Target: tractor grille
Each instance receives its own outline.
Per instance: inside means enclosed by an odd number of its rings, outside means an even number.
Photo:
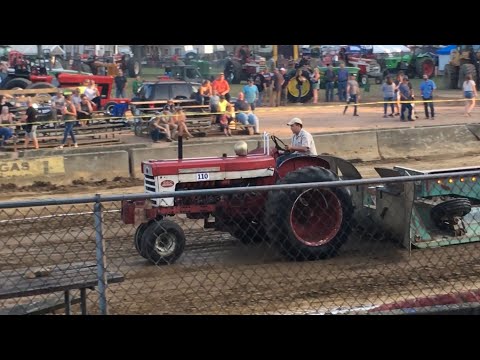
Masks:
[[[148,193],[153,193],[158,192],[157,189],[157,183],[155,177],[150,175],[144,174],[144,184],[145,192]],[[161,205],[160,204],[160,200],[162,200],[157,198],[155,199],[151,199],[152,203],[157,206]]]

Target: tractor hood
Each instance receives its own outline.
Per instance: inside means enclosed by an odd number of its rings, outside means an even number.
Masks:
[[[214,173],[218,175],[222,174],[223,179],[228,178],[232,178],[227,173],[235,174],[234,178],[245,178],[267,176],[272,176],[275,166],[275,161],[273,157],[268,155],[252,155],[248,156],[221,157],[186,159],[179,160],[175,159],[169,160],[150,160],[142,162],[142,174],[153,176],[178,175],[182,175],[191,174],[195,176],[200,176],[197,174],[208,174],[206,175],[201,175],[210,179]],[[261,175],[264,171],[266,175]]]

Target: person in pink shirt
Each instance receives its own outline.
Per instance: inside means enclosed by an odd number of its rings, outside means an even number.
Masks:
[[[212,82],[212,90],[216,90],[219,96],[225,96],[225,98],[229,103],[230,99],[230,93],[229,95],[230,88],[228,82],[225,80],[224,73],[220,73],[217,78],[217,79]]]

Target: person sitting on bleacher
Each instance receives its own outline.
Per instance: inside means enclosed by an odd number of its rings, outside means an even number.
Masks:
[[[6,141],[15,136],[13,131],[9,125],[12,125],[14,122],[14,118],[13,114],[10,113],[9,110],[8,106],[3,106],[1,110],[0,119],[0,136],[2,139],[0,143],[0,148],[4,148],[6,143]]]
[[[91,119],[93,110],[92,107],[91,102],[90,102],[85,94],[83,94],[79,97],[81,98],[81,102],[75,106],[77,111],[77,119],[81,121],[79,121],[81,126],[87,126],[87,122],[86,119]]]
[[[244,98],[244,92],[239,92],[237,100],[235,103],[236,120],[245,126],[249,125],[254,127],[254,133],[259,135],[259,121],[256,115],[253,114],[251,110],[250,105]]]

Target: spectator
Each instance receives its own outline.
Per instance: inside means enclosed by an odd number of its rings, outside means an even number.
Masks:
[[[4,148],[6,141],[15,136],[12,130],[12,129],[8,126],[13,124],[14,122],[14,118],[13,114],[10,113],[9,110],[8,106],[2,106],[1,110],[0,119],[0,136],[2,139],[0,143],[0,148]]]
[[[245,126],[248,125],[254,126],[254,133],[259,135],[259,122],[257,116],[252,113],[249,103],[244,99],[244,93],[240,92],[238,95],[238,98],[234,105],[234,109],[236,113],[236,118],[238,122]]]
[[[475,106],[475,102],[477,95],[476,83],[472,80],[472,76],[469,74],[467,74],[464,81],[463,86],[464,96],[467,100],[465,104],[465,116],[471,116],[471,112]]]
[[[73,90],[72,98],[72,102],[77,108],[77,110],[81,102],[81,95],[85,95],[80,93],[80,88],[77,88]]]
[[[65,98],[65,105],[63,109],[63,118],[65,122],[64,136],[61,145],[56,148],[58,149],[62,149],[66,143],[68,135],[70,135],[76,149],[78,146],[73,129],[77,118],[77,111],[71,100],[71,94],[67,93],[64,94]]]
[[[355,105],[354,106],[354,112],[353,116],[359,116],[357,112],[357,104],[360,98],[360,94],[359,85],[357,81],[355,79],[355,74],[351,74],[350,79],[347,83],[347,104],[344,109],[343,114],[345,115],[348,108],[348,105],[353,101]]]
[[[220,123],[221,117],[227,110],[229,103],[226,99],[225,96],[221,95],[220,98],[218,105],[218,107],[216,119],[216,123]]]
[[[243,87],[243,92],[245,96],[245,100],[249,103],[251,110],[254,111],[255,109],[255,104],[258,99],[260,96],[258,89],[258,88],[254,83],[253,79],[248,79],[248,84]]]
[[[255,75],[254,79],[254,83],[258,90],[258,93],[257,106],[261,107],[262,105],[262,100],[264,92],[264,91],[266,87],[265,82],[266,84],[265,75],[265,70],[261,68],[260,72]]]
[[[316,104],[318,103],[318,94],[320,86],[320,73],[318,67],[315,67],[315,68],[311,77],[312,88],[313,94],[313,103]]]
[[[140,76],[141,75],[137,75],[135,79],[132,83],[132,88],[133,96],[136,96],[137,93],[140,88],[143,84],[143,82]]]
[[[81,100],[80,104],[76,105],[73,102],[73,95],[72,98],[72,102],[74,105],[77,111],[77,117],[79,121],[80,119],[80,124],[82,127],[87,125],[87,123],[86,119],[91,119],[93,110],[90,102],[85,94],[81,94]]]
[[[411,100],[412,93],[410,88],[408,85],[408,77],[404,76],[400,85],[398,89],[400,94],[401,106],[401,110],[400,117],[401,121],[406,121],[405,118],[405,110],[408,110],[408,121],[415,121],[412,117],[412,105],[407,101]]]
[[[39,149],[38,138],[37,140],[36,131],[37,127],[36,120],[37,112],[33,105],[33,101],[29,96],[27,99],[27,105],[28,107],[26,113],[23,118],[23,121],[26,122],[25,131],[25,143],[24,145],[25,149],[28,149],[29,141],[31,139],[35,149]]]
[[[10,100],[9,102],[7,99],[12,99],[14,98],[10,95],[0,95],[0,107],[6,106],[10,108],[14,107]]]
[[[334,91],[335,73],[334,74],[333,68],[331,64],[329,64],[326,71],[324,76],[325,78],[325,101],[328,102],[333,102],[334,95]],[[341,102],[344,95],[340,96],[343,90],[340,89],[340,82],[339,84],[339,98]],[[345,83],[346,85],[346,80]]]
[[[170,112],[168,107],[164,107],[164,108],[160,116],[160,122],[159,124],[165,128],[165,130],[167,137],[167,141],[171,141],[175,136],[176,135],[178,126],[176,124],[172,113]]]
[[[224,96],[227,101],[230,101],[230,97],[229,90],[230,92],[230,87],[227,81],[226,81],[223,73],[220,73],[217,78],[217,79],[213,81],[212,86],[212,90],[216,90],[217,91],[219,96]]]
[[[204,80],[201,85],[198,92],[198,101],[199,101],[201,105],[205,105],[209,104],[210,98],[213,94],[212,90],[212,86],[209,80]]]
[[[175,106],[174,101],[173,99],[169,99],[167,102],[167,104],[163,107],[167,109],[168,109],[169,112],[173,114],[175,111]]]
[[[63,108],[65,104],[65,99],[63,94],[61,91],[57,91],[56,95],[52,97],[51,102],[53,104],[52,108],[55,112],[57,116],[57,120],[61,120],[63,116],[62,111]]]
[[[387,113],[388,103],[386,102],[390,102],[391,112],[388,116],[393,117],[394,117],[394,103],[393,103],[395,95],[395,85],[392,80],[391,76],[387,76],[384,83],[383,84],[381,89],[383,94],[383,98],[385,102],[384,105],[384,116],[382,117],[387,118]]]
[[[401,96],[399,90],[400,85],[403,83],[403,76],[404,78],[403,72],[399,72],[397,75],[395,82],[394,80],[395,88],[395,96],[394,96],[396,101],[395,108],[395,112],[394,116],[396,116],[400,115],[400,102]]]
[[[152,138],[153,142],[159,142],[162,137],[165,137],[165,141],[172,142],[172,134],[170,130],[170,122],[176,130],[177,126],[173,123],[172,114],[167,107],[164,107],[162,113],[156,116],[150,122],[150,135]]]
[[[116,90],[116,98],[126,98],[125,88],[127,83],[127,79],[124,75],[122,70],[118,70],[118,75],[114,78],[115,82]]]
[[[423,81],[420,86],[421,94],[423,100],[433,101],[433,92],[436,88],[436,84],[431,80],[427,77],[429,76],[425,74],[423,76]],[[430,113],[432,121],[434,118],[434,106],[433,102],[424,102],[425,116],[426,120],[430,118],[428,109],[430,106]]]
[[[184,137],[188,140],[191,136],[192,138],[194,136],[190,133],[186,124],[186,120],[187,120],[185,112],[181,108],[177,108],[175,112],[175,122],[177,126],[178,130],[178,136],[180,136]]]
[[[100,110],[101,106],[101,100],[99,91],[96,85],[94,80],[90,80],[88,86],[85,90],[84,93],[91,102],[96,105],[97,110]]]
[[[273,95],[270,104],[271,107],[276,106],[276,107],[280,106],[282,90],[282,87],[285,81],[284,77],[283,76],[280,72],[278,68],[275,68],[273,78]]]
[[[346,91],[348,79],[349,79],[349,73],[347,69],[345,69],[345,64],[346,63],[342,62],[338,71],[337,77],[338,83],[338,91],[339,101],[342,102],[347,100],[347,91]],[[344,47],[342,49],[345,51]],[[342,56],[346,56],[345,54]]]
[[[283,154],[277,158],[277,167],[283,162],[289,158],[299,156],[316,156],[317,154],[315,143],[313,139],[312,135],[303,129],[303,123],[301,119],[297,118],[292,118],[287,124],[290,128],[293,134],[290,145],[286,145],[286,150],[288,153]]]
[[[285,105],[286,105],[288,98],[288,84],[290,80],[291,76],[287,74],[287,73],[286,69],[282,67],[279,71],[282,76],[283,76],[284,80],[284,81],[281,87],[281,102]],[[273,76],[275,75],[272,75],[272,85],[271,83],[272,91],[272,96],[276,94],[275,93],[273,89]]]
[[[264,103],[266,107],[267,105],[269,103],[272,96],[272,88],[273,90],[272,83],[272,75],[269,71],[268,69],[263,73],[264,79],[264,87],[262,103]]]
[[[215,123],[216,123],[217,114],[216,114],[219,110],[219,106],[220,98],[216,90],[212,90],[212,94],[213,94],[210,98],[209,103],[210,101],[210,112],[213,114],[212,119],[212,124]]]

